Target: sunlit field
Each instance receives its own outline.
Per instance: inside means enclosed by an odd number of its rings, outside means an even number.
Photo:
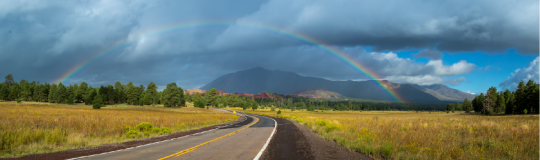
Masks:
[[[98,146],[104,144],[117,143],[182,131],[205,127],[235,120],[239,117],[234,115],[213,110],[190,107],[186,107],[178,109],[170,108],[166,108],[162,106],[140,106],[118,105],[109,105],[99,110],[91,109],[91,106],[79,105],[60,105],[44,103],[28,103],[0,102],[0,157],[4,158],[9,157],[16,157],[28,154],[45,153],[77,148]]]
[[[317,132],[321,136],[329,140],[333,140],[349,149],[368,154],[375,158],[400,159],[539,159],[539,115],[483,116],[468,114],[461,112],[452,113],[434,112],[378,111],[319,111],[315,112],[282,110],[282,114],[277,115],[277,111],[263,110],[259,109],[255,111],[245,110],[245,112],[290,119],[300,123]],[[233,109],[242,111],[239,107]]]

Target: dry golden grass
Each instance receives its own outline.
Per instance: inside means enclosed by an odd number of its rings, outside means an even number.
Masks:
[[[282,115],[277,115],[275,111],[266,110],[256,110],[258,111],[244,110],[249,113],[286,118],[296,121],[318,132],[319,135],[329,140],[334,140],[342,146],[368,154],[375,158],[400,159],[539,159],[539,115],[485,116],[466,114],[462,112],[449,114],[440,112],[434,113],[425,112],[385,111],[333,111],[315,112],[283,110]],[[237,108],[233,110],[242,110]]]
[[[166,108],[159,106],[145,106],[109,105],[99,110],[91,109],[91,106],[79,105],[59,105],[43,103],[25,103],[19,104],[11,102],[0,102],[0,157],[16,157],[28,154],[45,153],[77,148],[97,146],[104,144],[123,142],[131,140],[156,136],[167,133],[167,128],[173,132],[189,130],[218,124],[235,120],[237,116],[230,114],[212,110],[189,107],[185,107],[180,109]],[[148,122],[153,125],[153,130],[142,130],[136,129],[136,126],[143,122]],[[129,137],[125,134],[131,130],[135,130],[140,133]]]

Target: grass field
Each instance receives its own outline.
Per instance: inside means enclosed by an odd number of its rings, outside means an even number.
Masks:
[[[539,159],[539,115],[483,116],[467,114],[462,112],[450,113],[435,112],[431,113],[427,112],[385,111],[321,111],[315,112],[282,110],[282,114],[278,115],[276,111],[258,109],[257,111],[245,110],[245,112],[294,120],[315,131],[321,136],[329,140],[333,140],[347,148],[368,154],[375,158],[398,159],[529,159]],[[233,110],[242,111],[239,107]]]
[[[145,106],[111,105],[98,110],[93,109],[89,106],[81,105],[62,105],[43,103],[36,103],[24,102],[20,104],[12,102],[0,102],[0,158],[15,157],[30,154],[45,153],[77,148],[91,147],[106,144],[122,142],[143,138],[151,137],[169,133],[188,130],[210,126],[226,122],[232,121],[238,118],[234,115],[212,110],[190,107],[186,107],[178,109],[168,108],[161,106]]]

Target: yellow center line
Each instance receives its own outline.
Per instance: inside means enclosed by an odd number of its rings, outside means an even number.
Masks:
[[[257,123],[260,120],[256,117],[250,116],[256,119],[253,123],[241,129],[240,129],[228,134],[214,139],[203,143],[198,145],[181,151],[165,157],[158,159],[159,160],[163,160],[174,156],[178,157],[179,156],[197,149],[198,147],[202,146],[211,142],[213,142],[225,137],[233,135],[240,131],[250,127],[251,126]]]

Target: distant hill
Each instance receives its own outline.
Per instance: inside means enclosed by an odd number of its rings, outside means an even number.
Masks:
[[[448,87],[445,85],[440,84],[426,85],[417,85],[413,84],[412,86],[413,86],[419,89],[436,97],[440,100],[445,101],[456,101],[463,102],[464,99],[467,98],[471,101],[475,98],[475,95],[474,95],[467,93]]]
[[[346,98],[346,97],[338,93],[326,90],[327,89],[315,89],[311,90],[306,90],[296,91],[290,94],[300,96],[311,98],[328,98],[339,99]]]
[[[214,88],[230,93],[250,93],[254,94],[264,92],[271,92],[281,94],[290,94],[296,91],[303,90],[309,90],[317,88],[324,88],[330,91],[335,92],[347,97],[371,100],[394,101],[396,100],[372,80],[366,81],[332,81],[320,78],[308,77],[301,76],[295,73],[291,72],[276,70],[272,71],[259,67],[248,70],[239,71],[221,76],[199,89],[206,90]],[[412,85],[406,84],[397,84],[384,80],[380,82],[388,88],[391,88],[407,102],[430,103],[445,103],[432,95],[422,91]]]

